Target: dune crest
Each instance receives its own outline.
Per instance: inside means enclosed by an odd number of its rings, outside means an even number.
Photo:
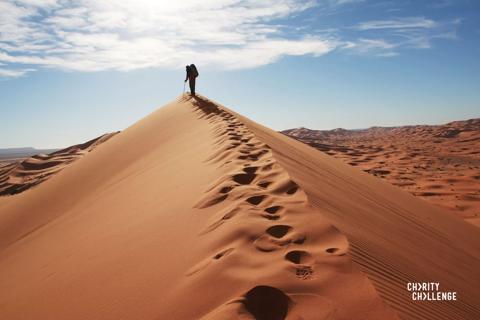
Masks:
[[[305,145],[257,124],[204,97],[190,98],[185,96],[155,111],[36,188],[11,198],[0,206],[0,288],[0,318],[11,319],[240,319],[429,319],[477,319],[479,314],[476,271],[479,266],[478,229],[387,184]],[[406,290],[407,281],[436,280],[449,289],[457,291],[461,299],[454,302],[414,303]]]
[[[199,240],[208,236],[208,242],[214,241],[208,250],[214,253],[191,268],[181,286],[186,289],[172,295],[172,300],[177,301],[179,297],[218,281],[228,283],[237,282],[239,287],[244,288],[231,300],[216,308],[201,319],[237,319],[243,315],[247,319],[351,319],[361,310],[365,319],[398,319],[383,303],[366,277],[353,266],[347,255],[349,245],[347,239],[334,227],[323,218],[320,211],[309,205],[306,195],[290,177],[287,172],[275,159],[269,146],[258,139],[237,117],[203,97],[198,97],[192,101],[201,119],[211,122],[215,148],[213,154],[206,162],[216,166],[224,172],[220,178],[209,186],[195,207],[201,209],[213,207],[218,209],[201,231]],[[345,292],[355,291],[362,299],[355,296],[345,297]],[[364,310],[365,303],[370,305],[369,311]],[[221,271],[234,270],[223,275]]]

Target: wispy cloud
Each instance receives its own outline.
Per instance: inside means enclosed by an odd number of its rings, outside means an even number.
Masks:
[[[355,29],[362,30],[367,30],[390,29],[430,29],[436,27],[437,23],[431,19],[427,19],[423,17],[407,17],[403,18],[399,18],[388,20],[378,20],[363,22],[357,25]]]
[[[454,4],[459,2],[459,0],[438,0],[431,4],[431,6],[432,8],[441,9],[448,7],[455,5]]]
[[[361,54],[373,54],[377,56],[388,57],[393,57],[399,54],[394,51],[398,45],[394,43],[391,43],[383,39],[376,39],[360,38],[360,39],[346,43],[341,49],[346,49]]]
[[[254,1],[210,0],[201,1],[185,0],[175,3],[171,1],[127,0],[111,1],[107,0],[55,1],[26,0],[18,1],[9,0],[0,2],[0,62],[29,65],[36,68],[45,67],[84,71],[115,70],[128,70],[150,67],[177,67],[191,61],[227,69],[247,68],[273,62],[286,55],[322,55],[334,49],[335,45],[331,40],[312,35],[305,32],[292,37],[285,37],[282,26],[274,23],[276,19],[285,18],[313,7],[315,3],[309,0]]]
[[[29,72],[34,71],[33,69],[22,69],[18,70],[12,69],[6,69],[0,68],[0,77],[17,78],[22,76]]]
[[[452,40],[457,38],[456,28],[461,22],[460,18],[449,21],[436,21],[423,17],[402,17],[385,20],[374,20],[362,22],[351,28],[361,34],[360,38],[349,46],[355,51],[362,54],[370,54],[389,57],[398,55],[401,49],[427,49],[432,47],[432,41],[435,39],[445,39]]]
[[[359,53],[380,56],[395,56],[402,47],[427,48],[433,38],[453,39],[457,34],[442,23],[423,17],[404,17],[385,20],[364,21],[348,29],[358,33],[352,38],[338,32],[317,32],[306,25],[290,23],[297,15],[328,7],[334,10],[355,4],[368,3],[364,0],[206,0],[202,1],[184,0],[175,3],[167,0],[0,0],[0,63],[4,64],[0,72],[2,77],[19,77],[35,69],[48,68],[89,72],[107,70],[118,70],[125,71],[143,68],[176,68],[191,62],[223,69],[236,69],[251,68],[275,62],[285,56],[299,56],[303,55],[320,56],[339,48]]]
[[[330,4],[333,5],[341,5],[353,3],[358,3],[366,1],[364,0],[329,0]]]

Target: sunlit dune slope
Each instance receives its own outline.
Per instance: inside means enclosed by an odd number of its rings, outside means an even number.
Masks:
[[[205,98],[181,97],[115,136],[98,148],[37,187],[0,205],[0,318],[11,319],[374,319],[465,319],[478,318],[478,240],[478,229],[428,205],[410,195],[305,145],[259,125]],[[459,293],[460,301],[448,303],[414,303],[408,300],[406,281],[434,280]]]

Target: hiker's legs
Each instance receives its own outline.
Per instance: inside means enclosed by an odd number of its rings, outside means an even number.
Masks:
[[[195,78],[190,78],[189,81],[190,91],[192,95],[195,95]]]

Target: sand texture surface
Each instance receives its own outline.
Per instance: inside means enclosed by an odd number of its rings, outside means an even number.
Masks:
[[[256,319],[260,320],[343,319],[480,319],[479,299],[480,230],[458,218],[374,177],[293,139],[257,124],[204,97],[194,99],[185,96],[179,98],[123,131],[37,187],[0,203],[0,319]],[[406,290],[407,281],[439,281],[443,289],[458,291],[460,301],[414,303]]]
[[[47,154],[41,154],[35,155],[26,159],[19,159],[15,161],[11,159],[5,158],[0,160],[0,196],[17,194],[24,191],[45,181],[55,174],[59,172],[68,165],[79,159],[102,143],[106,141],[117,133],[110,133],[91,140],[82,144],[76,145],[57,151]]]
[[[362,130],[350,130],[338,129],[325,131],[302,128],[287,130],[282,132],[288,135],[378,177],[382,178],[414,195],[435,205],[448,210],[454,214],[480,227],[480,118],[463,121],[457,121],[442,125],[429,126],[425,125],[396,127],[388,128],[378,127]]]

